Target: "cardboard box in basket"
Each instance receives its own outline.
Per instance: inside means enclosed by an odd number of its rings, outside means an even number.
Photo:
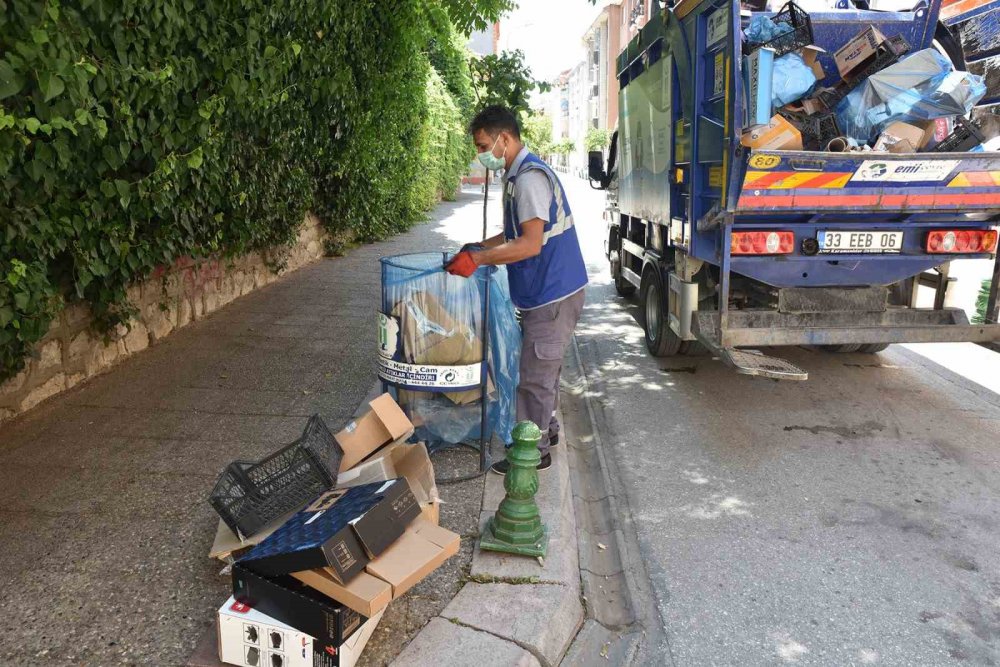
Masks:
[[[367,564],[366,571],[345,585],[336,580],[329,568],[292,573],[296,579],[361,614],[368,615],[379,613],[393,599],[398,598],[436,569],[449,558],[457,553],[460,546],[460,535],[419,518],[412,523],[398,540],[380,556]]]
[[[456,321],[445,306],[428,292],[420,291],[412,294],[404,301],[398,302],[391,313],[399,319],[404,356],[407,363],[435,365],[466,365],[482,362],[483,348],[481,340],[467,324]],[[465,391],[444,393],[448,398],[458,405],[464,405],[479,400],[481,392],[478,388]],[[410,392],[404,390],[400,392],[402,403],[409,403]],[[488,390],[491,394],[493,390],[492,383]]]
[[[373,615],[365,622],[334,651],[326,651],[312,636],[255,609],[230,597],[218,612],[218,649],[220,662],[245,667],[354,667],[382,617],[381,613]]]

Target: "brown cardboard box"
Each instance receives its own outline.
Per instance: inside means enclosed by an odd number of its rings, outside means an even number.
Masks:
[[[798,101],[795,103],[787,105],[783,108],[789,111],[799,113],[804,113],[807,115],[813,115],[827,110],[825,105],[817,98],[811,98]]]
[[[925,147],[934,135],[935,129],[935,123],[931,121],[921,124],[915,123],[906,123],[898,121],[889,124],[879,137],[874,147],[874,151],[884,151],[892,153],[910,153],[917,152]]]
[[[393,591],[393,599],[398,598],[447,560],[458,552],[460,544],[460,535],[418,518],[407,529],[403,536],[379,557],[370,562],[366,568],[367,572],[391,584]]]
[[[464,365],[482,362],[483,350],[481,339],[465,324],[457,321],[443,304],[428,292],[418,291],[408,296],[406,300],[397,303],[391,314],[399,318],[404,359],[407,363],[437,365]],[[477,389],[458,392],[448,392],[443,394],[459,406],[479,400],[481,392]],[[401,389],[400,399],[403,404],[409,403],[411,392]],[[491,380],[488,392],[494,391]]]
[[[433,466],[426,447],[423,443],[410,444],[406,443],[395,443],[385,448],[372,457],[338,478],[338,487],[348,487],[400,477],[405,477],[414,495],[421,504],[440,501],[435,481]]]
[[[346,585],[338,582],[333,572],[326,568],[292,573],[294,578],[365,616],[372,617],[385,608],[392,599],[392,585],[365,572],[358,574]]]
[[[834,53],[834,59],[841,77],[847,79],[853,71],[866,64],[876,53],[879,46],[888,40],[875,26],[870,26],[857,35]]]
[[[422,363],[414,356],[451,335],[458,329],[459,325],[444,306],[428,292],[418,291],[408,296],[407,300],[397,303],[391,314],[400,319],[400,327],[403,347],[409,363]]]
[[[225,561],[235,553],[257,545],[281,526],[299,510],[295,510],[273,522],[252,536],[241,541],[239,537],[220,519],[213,545],[209,553],[209,557]]]
[[[334,437],[344,452],[340,467],[341,472],[348,470],[386,444],[408,437],[413,434],[413,425],[388,393],[383,395],[370,402],[370,411],[352,423]]]
[[[343,488],[400,477],[405,477],[414,495],[417,499],[421,509],[421,516],[435,524],[439,523],[439,509],[440,499],[435,480],[434,468],[424,443],[410,444],[398,442],[386,447],[368,460],[360,464],[351,470],[341,474],[338,480],[338,488]]]
[[[421,504],[421,519],[431,522],[435,525],[439,525],[440,513],[440,504],[439,500],[434,502],[424,503]]]
[[[818,59],[819,55],[827,52],[823,49],[814,45],[810,45],[802,48],[799,53],[805,64],[811,68],[817,81],[822,81],[826,76],[821,63]]]
[[[767,125],[758,126],[743,134],[741,142],[744,146],[754,149],[767,150],[803,150],[801,132],[779,114],[775,114]]]

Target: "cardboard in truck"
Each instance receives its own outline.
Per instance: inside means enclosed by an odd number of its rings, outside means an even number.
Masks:
[[[764,47],[757,49],[745,57],[746,86],[748,94],[748,126],[755,126],[767,124],[772,115],[772,107],[773,71],[775,55],[774,49]]]
[[[775,114],[768,124],[756,127],[744,133],[741,140],[742,144],[753,149],[764,150],[803,150],[801,132],[780,114]]]
[[[925,123],[906,123],[898,121],[888,124],[874,146],[874,151],[884,151],[892,153],[910,153],[917,152],[925,148],[934,135],[936,127],[932,120]]]
[[[852,72],[867,64],[877,53],[879,46],[888,41],[886,37],[874,26],[870,26],[850,40],[834,54],[835,63],[842,78],[849,79]]]
[[[826,50],[814,45],[810,45],[802,48],[799,52],[805,64],[810,67],[817,81],[822,81],[826,75],[821,63],[818,58],[820,54],[825,54]]]
[[[344,453],[340,466],[340,472],[347,471],[386,444],[407,438],[413,433],[413,425],[396,402],[387,392],[370,402],[368,412],[345,427],[335,438]]]

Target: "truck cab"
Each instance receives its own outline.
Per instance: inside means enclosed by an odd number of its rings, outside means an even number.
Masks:
[[[753,16],[733,0],[688,0],[655,16],[617,58],[620,115],[615,162],[607,167],[592,159],[590,176],[617,190],[605,244],[617,291],[624,296],[639,291],[648,349],[656,356],[680,355],[705,345],[740,372],[782,379],[805,379],[807,374],[782,359],[760,353],[763,347],[810,345],[833,351],[876,352],[895,342],[999,341],[997,294],[996,221],[1000,218],[1000,152],[828,152],[821,150],[753,150],[741,144],[748,104],[744,75],[744,27]],[[839,79],[832,55],[847,41],[870,26],[908,43],[911,53],[934,46],[941,0],[904,12],[842,10],[809,14],[814,42],[826,77],[820,85],[834,86]],[[948,265],[954,259],[993,257],[995,269],[985,324],[972,325],[962,309],[944,307]],[[916,308],[917,286],[930,283],[937,289],[934,308]]]

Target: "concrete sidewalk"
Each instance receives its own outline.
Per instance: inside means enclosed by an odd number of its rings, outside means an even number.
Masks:
[[[319,261],[231,304],[89,382],[2,426],[0,443],[0,612],[6,640],[0,647],[0,664],[39,665],[94,664],[183,665],[229,592],[229,579],[219,575],[220,564],[207,558],[218,518],[205,500],[219,472],[231,459],[259,457],[298,436],[309,415],[318,412],[333,430],[347,421],[368,393],[375,378],[375,311],[379,302],[379,256],[457,246],[481,234],[481,195],[470,189],[456,202],[438,206],[431,221],[387,242],[360,247],[346,257]],[[443,486],[442,524],[464,535],[462,552],[448,566],[391,607],[365,655],[365,664],[385,664],[428,619],[441,611],[461,586],[462,565],[468,566],[481,508],[482,479],[467,484]],[[449,466],[447,457],[434,457],[439,469]]]
[[[577,531],[566,449],[561,446],[552,449],[553,466],[540,474],[537,500],[542,518],[549,530],[548,553],[542,564],[536,559],[475,550],[468,581],[453,600],[420,633],[395,660],[393,665],[433,665],[437,667],[463,667],[469,665],[538,665],[550,667],[562,661],[584,619],[577,540]],[[503,478],[489,473],[484,483],[480,534],[504,497]],[[502,456],[502,451],[494,454],[495,459]]]

